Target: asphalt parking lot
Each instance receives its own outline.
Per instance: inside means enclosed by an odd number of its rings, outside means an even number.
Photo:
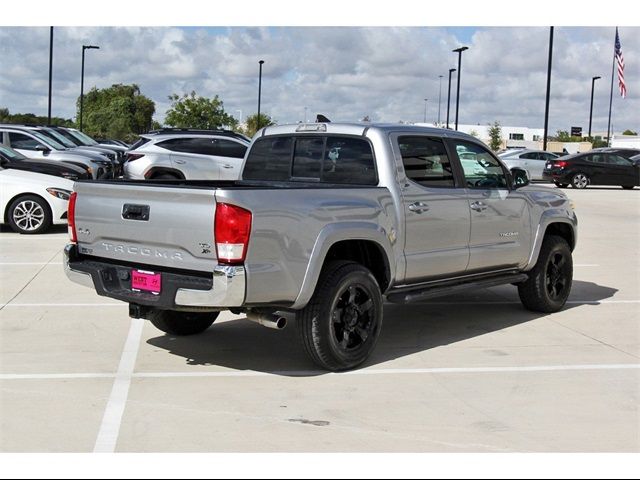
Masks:
[[[128,319],[127,305],[98,296],[93,291],[69,282],[63,274],[61,251],[67,240],[66,228],[33,237],[16,235],[4,227],[0,233],[0,452],[442,452],[639,452],[640,444],[640,190],[626,191],[619,188],[590,188],[584,191],[568,190],[579,216],[579,243],[574,255],[574,286],[566,309],[551,316],[524,311],[511,285],[438,299],[421,305],[385,307],[385,321],[379,345],[365,367],[350,373],[330,374],[316,370],[298,344],[294,324],[281,332],[266,329],[226,312],[205,334],[184,339],[166,336],[144,321]]]

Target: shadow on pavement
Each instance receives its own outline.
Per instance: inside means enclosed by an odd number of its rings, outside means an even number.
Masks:
[[[497,296],[494,289],[476,291],[470,294],[439,298],[428,303],[400,305],[385,304],[383,329],[377,345],[372,355],[363,366],[370,366],[437,347],[451,344],[541,318],[548,315],[525,310],[519,302],[516,290],[511,287],[497,287],[504,296]],[[308,359],[300,344],[295,320],[291,319],[287,328],[281,331],[270,330],[243,319],[215,324],[203,334],[187,337],[164,335],[149,339],[148,344],[185,358],[187,365],[215,365],[238,370],[249,370],[285,376],[316,376],[326,374]],[[570,302],[565,306],[565,310],[588,304],[595,304],[614,295],[618,289],[601,286],[591,282],[574,281]]]

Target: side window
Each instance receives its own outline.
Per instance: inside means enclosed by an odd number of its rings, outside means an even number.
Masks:
[[[199,139],[187,138],[174,138],[157,143],[157,146],[168,150],[176,152],[191,153],[200,153],[196,150],[198,145],[193,142]]]
[[[402,136],[398,138],[398,144],[402,158],[404,169],[408,178],[421,185],[428,187],[454,187],[455,184],[450,162],[443,142],[439,139],[422,136]]]
[[[257,140],[253,145],[247,157],[242,175],[243,179],[247,180],[270,181],[288,181],[290,178],[290,168],[293,142],[292,137],[268,137]]]
[[[378,183],[377,178],[371,145],[366,140],[353,138],[341,137],[328,137],[326,144],[323,162],[322,182],[341,184],[374,185]]]
[[[533,152],[529,152],[521,155],[520,154],[520,158],[525,159],[537,159],[537,153]]]
[[[618,155],[615,155],[612,154],[608,155],[608,163],[612,165],[625,166],[631,166],[631,162],[625,158]]]
[[[219,151],[218,155],[226,157],[237,158],[244,158],[247,148],[247,146],[237,142],[229,140],[221,139],[216,139],[216,143]]]
[[[508,188],[507,179],[504,170],[498,161],[494,158],[490,152],[483,147],[474,143],[454,139],[452,140],[461,163],[464,173],[466,185],[470,188],[495,189],[504,189]]]
[[[9,136],[11,147],[15,149],[19,149],[30,150],[35,151],[37,146],[41,144],[37,140],[23,134],[14,132],[9,132]]]
[[[295,147],[292,170],[292,177],[320,179],[324,146],[324,137],[317,138],[298,138],[295,143]]]

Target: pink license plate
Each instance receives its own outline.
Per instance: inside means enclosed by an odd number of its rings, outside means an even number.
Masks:
[[[161,274],[157,273],[139,270],[132,270],[131,275],[132,289],[154,293],[160,293],[161,289]]]

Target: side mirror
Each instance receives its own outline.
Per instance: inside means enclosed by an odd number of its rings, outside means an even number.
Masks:
[[[513,180],[513,184],[516,189],[531,184],[527,174],[526,170],[521,168],[515,167],[510,170]]]
[[[46,146],[41,144],[37,144],[35,148],[36,151],[40,151],[44,153],[46,153],[50,152],[50,148],[49,148]]]

